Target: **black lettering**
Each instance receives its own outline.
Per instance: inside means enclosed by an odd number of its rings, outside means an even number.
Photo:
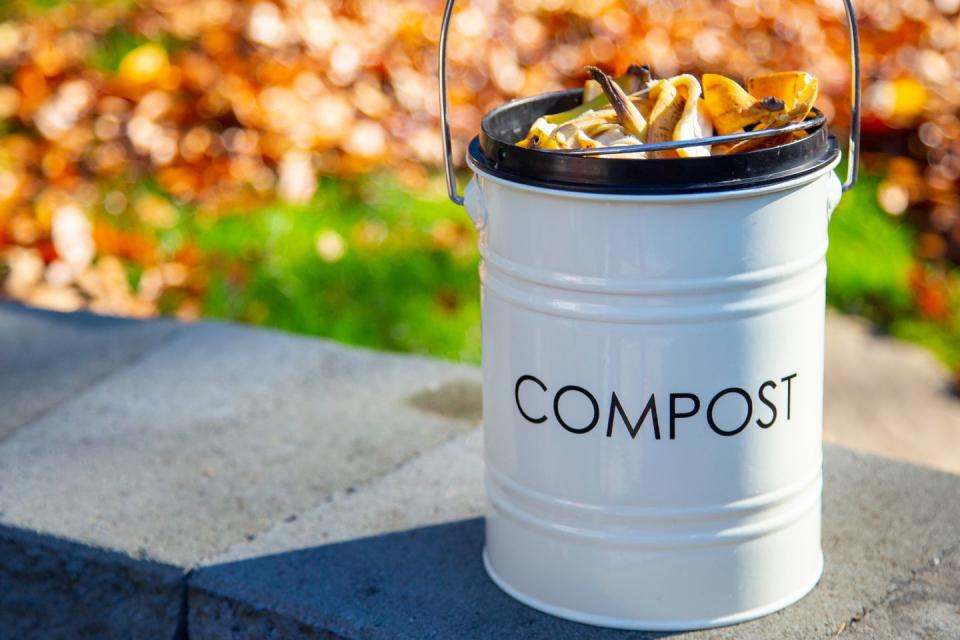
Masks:
[[[676,419],[690,417],[694,416],[699,410],[701,404],[698,395],[687,393],[670,393],[670,432],[669,439],[675,440],[675,431]],[[681,413],[677,411],[677,405],[676,401],[682,398],[693,401],[693,410]]]
[[[787,382],[787,410],[786,414],[787,420],[790,420],[791,414],[791,385],[792,379],[797,377],[798,373],[794,373],[781,379],[781,382]]]
[[[523,417],[529,422],[537,424],[545,422],[547,418],[546,414],[539,418],[533,418],[526,413],[521,406],[519,394],[522,383],[529,380],[535,382],[544,392],[548,391],[546,385],[536,377],[531,375],[522,375],[517,381],[515,388],[515,396],[517,408]]]
[[[554,399],[554,412],[557,419],[563,428],[572,433],[577,434],[584,434],[592,430],[598,422],[600,413],[597,401],[590,392],[583,388],[575,385],[570,385],[562,388],[558,391]],[[559,410],[560,398],[569,391],[576,391],[582,394],[588,398],[592,405],[594,414],[592,420],[587,426],[580,428],[576,428],[572,427],[565,422],[560,415]]]
[[[768,422],[765,422],[758,418],[756,421],[757,425],[762,428],[767,428],[771,426],[775,423],[778,413],[775,404],[768,399],[764,394],[765,389],[770,388],[775,389],[778,385],[773,381],[768,380],[761,384],[758,394],[760,401],[770,409],[772,416]]]
[[[724,436],[732,436],[741,432],[748,424],[752,416],[752,401],[749,393],[740,388],[734,387],[725,389],[715,395],[709,404],[707,413],[708,423],[711,428],[718,434]],[[734,430],[730,431],[726,431],[719,428],[714,419],[713,414],[714,407],[721,397],[730,393],[735,393],[744,398],[747,408],[747,414],[744,420],[740,426]]]
[[[648,414],[652,412],[652,420],[655,439],[661,440],[658,417],[655,400],[655,395],[651,394],[647,403],[634,427],[630,421],[615,392],[612,395],[607,430],[607,438],[612,436],[614,420],[616,410],[624,422],[633,440],[635,438]]]

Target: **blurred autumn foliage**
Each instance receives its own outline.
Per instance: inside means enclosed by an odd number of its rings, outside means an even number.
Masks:
[[[379,185],[399,185],[416,195],[399,209],[410,212],[442,198],[434,178],[441,159],[435,76],[441,0],[8,0],[0,5],[0,275],[4,294],[40,306],[134,315],[168,312],[187,318],[210,313],[330,334],[340,330],[268,317],[274,302],[244,298],[259,272],[250,265],[284,248],[265,244],[224,252],[213,230],[237,216],[254,216],[280,205],[351,208],[329,178],[361,197],[352,217],[324,208],[330,220],[304,229],[317,264],[340,262],[356,238],[387,237],[386,229],[413,224],[421,235],[400,234],[408,251],[453,255],[456,278],[475,261],[469,228],[453,209],[434,204],[430,218],[402,217],[362,199]],[[818,104],[841,134],[849,114],[849,47],[841,0],[463,0],[453,21],[450,47],[452,120],[459,158],[485,112],[508,99],[578,84],[588,63],[619,72],[630,62],[649,63],[658,75],[712,70],[739,77],[765,70],[804,69],[818,76],[822,94]],[[865,183],[865,205],[910,222],[910,256],[901,276],[910,300],[895,302],[852,290],[833,300],[890,323],[892,315],[912,315],[952,336],[960,336],[960,286],[955,265],[960,261],[960,19],[960,0],[862,0],[857,2],[864,58],[864,145],[867,170],[880,177]],[[432,305],[455,316],[475,291],[431,290]],[[387,338],[353,338],[374,344],[428,350],[393,326]]]

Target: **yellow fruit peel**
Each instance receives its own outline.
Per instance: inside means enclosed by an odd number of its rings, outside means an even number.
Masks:
[[[758,100],[767,97],[773,97],[783,102],[786,110],[790,112],[801,112],[804,118],[812,107],[818,94],[818,80],[808,73],[797,71],[771,73],[753,77],[747,80],[747,91]]]
[[[725,135],[741,131],[746,127],[755,124],[758,114],[752,109],[758,100],[734,80],[718,74],[703,74],[703,88],[705,105],[712,121],[714,130],[720,135]]]
[[[700,84],[694,76],[686,74],[670,79],[684,100],[683,110],[673,132],[672,141],[693,140],[713,136],[713,126],[701,98],[702,91]],[[676,153],[681,157],[702,157],[711,155],[709,147],[704,146],[677,148]]]

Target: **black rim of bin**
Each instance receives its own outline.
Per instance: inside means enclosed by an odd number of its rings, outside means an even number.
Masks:
[[[510,102],[488,113],[482,122],[480,135],[471,141],[468,153],[478,169],[493,176],[512,182],[543,188],[578,192],[635,195],[661,195],[728,191],[761,187],[801,177],[820,170],[834,161],[840,153],[838,144],[825,125],[809,130],[806,137],[786,144],[744,153],[693,158],[641,159],[610,157],[574,156],[514,146],[526,135],[531,124],[542,115],[560,112],[580,104],[582,92],[578,89],[547,94]]]

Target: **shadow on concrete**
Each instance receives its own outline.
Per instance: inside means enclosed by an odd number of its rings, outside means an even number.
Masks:
[[[184,589],[185,580],[184,571],[177,567],[25,529],[0,525],[0,639],[73,640],[87,638],[137,640],[141,639],[186,640]]]
[[[194,572],[189,583],[189,633],[191,638],[257,638],[262,637],[351,638],[430,638],[487,639],[514,638],[554,640],[579,639],[652,639],[672,635],[606,630],[561,620],[526,607],[509,597],[491,582],[482,567],[483,520],[478,518],[205,567]]]

